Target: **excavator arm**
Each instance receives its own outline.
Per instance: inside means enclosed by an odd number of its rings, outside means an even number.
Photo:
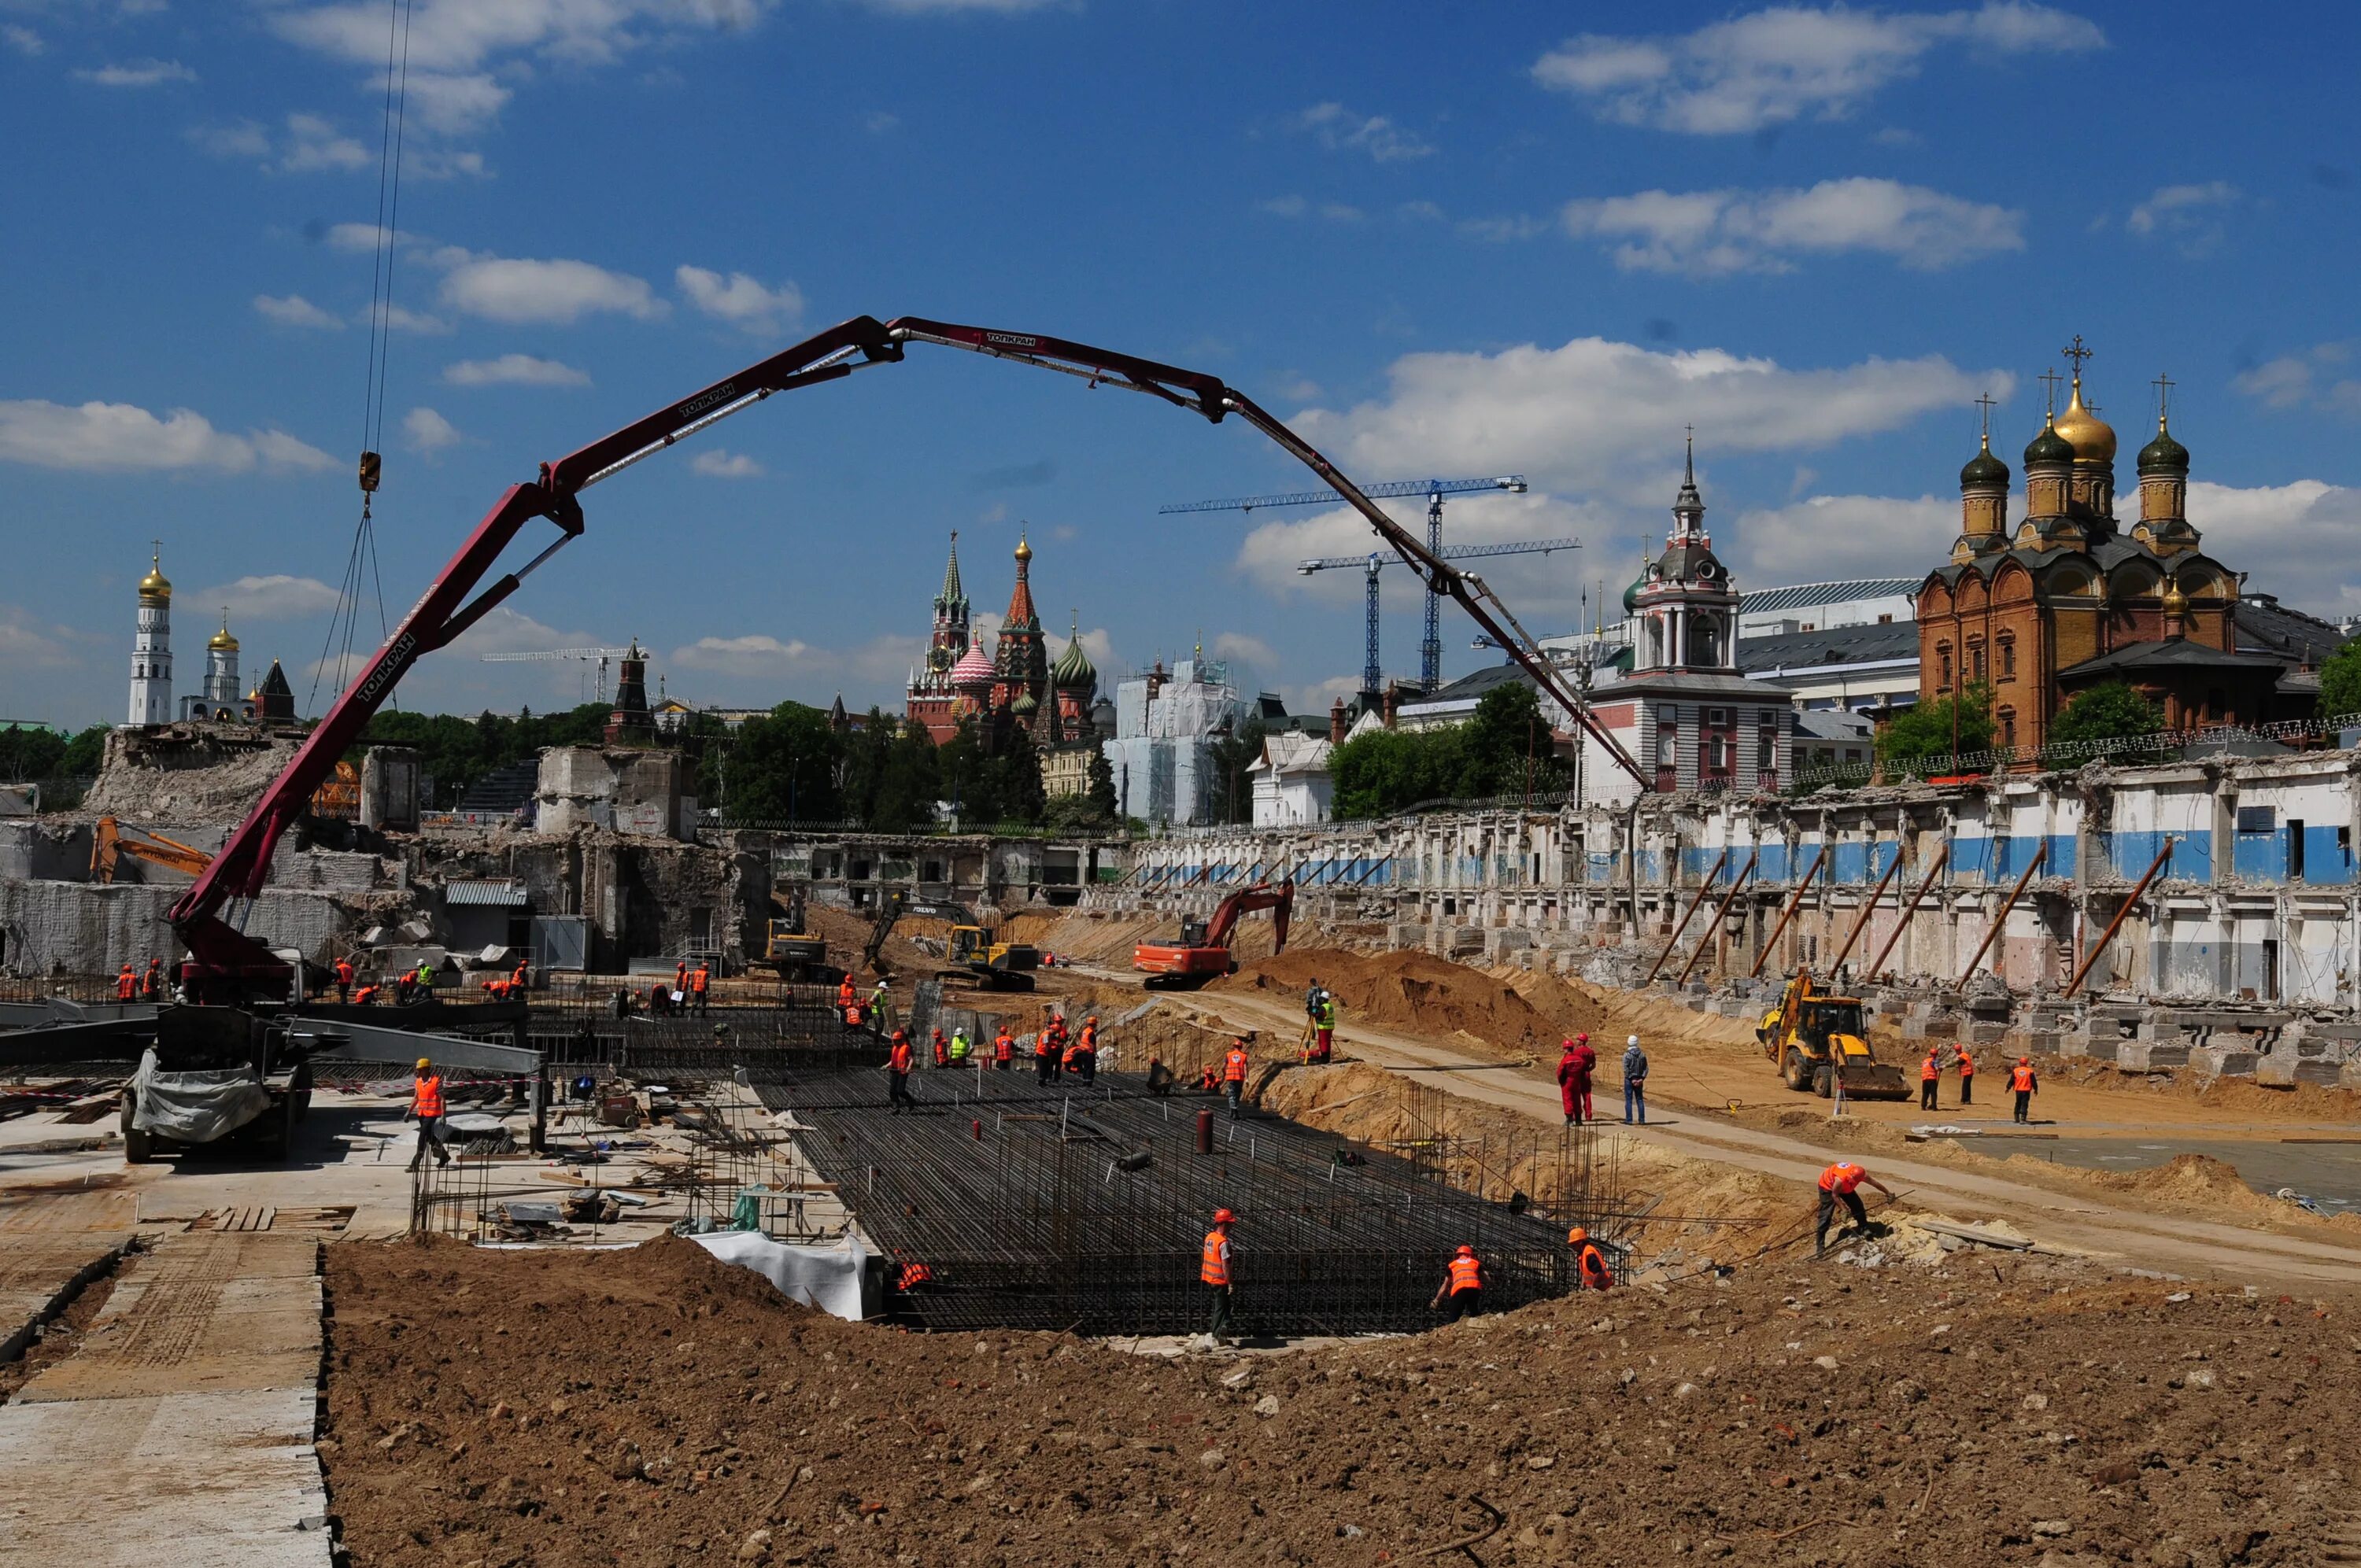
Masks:
[[[164,836],[136,828],[126,828],[111,816],[102,816],[94,825],[90,872],[93,880],[102,884],[114,883],[121,854],[128,854],[159,866],[201,877],[213,858],[203,851]]]
[[[543,466],[536,480],[513,487],[501,498],[311,734],[193,886],[172,907],[168,916],[191,955],[191,976],[203,992],[284,989],[288,967],[221,917],[233,900],[259,894],[279,840],[417,658],[449,644],[514,592],[525,577],[585,530],[579,493],[727,417],[782,392],[839,379],[869,366],[900,361],[910,343],[934,344],[1071,375],[1089,383],[1153,397],[1216,422],[1235,412],[1309,467],[1368,521],[1387,545],[1453,598],[1646,791],[1653,783],[1607,730],[1596,724],[1563,676],[1513,625],[1496,595],[1431,552],[1315,449],[1244,394],[1215,377],[1055,337],[905,317],[883,323],[867,315],[850,319]],[[476,591],[524,527],[540,518],[555,525],[559,537],[518,568]]]
[[[1232,894],[1220,904],[1206,928],[1205,946],[1227,949],[1238,917],[1246,914],[1266,909],[1272,911],[1275,929],[1274,952],[1283,951],[1290,921],[1295,885],[1290,879],[1275,885],[1261,883]]]

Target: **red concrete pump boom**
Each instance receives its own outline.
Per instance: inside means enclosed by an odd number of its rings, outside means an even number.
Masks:
[[[230,1001],[225,992],[284,988],[288,967],[221,917],[233,899],[259,895],[278,842],[415,660],[455,641],[585,528],[579,492],[689,435],[773,395],[840,378],[873,365],[900,361],[907,343],[937,344],[1071,374],[1090,383],[1151,395],[1216,422],[1235,412],[1302,462],[1369,521],[1385,543],[1451,597],[1646,790],[1653,783],[1611,735],[1593,722],[1566,683],[1486,585],[1431,554],[1415,535],[1392,521],[1323,456],[1248,398],[1217,378],[1057,338],[903,317],[889,323],[863,315],[846,321],[542,467],[537,481],[511,486],[313,730],[204,872],[170,909],[168,918],[191,954],[190,977],[202,995]],[[469,598],[526,524],[538,517],[554,522],[560,535],[522,566]]]

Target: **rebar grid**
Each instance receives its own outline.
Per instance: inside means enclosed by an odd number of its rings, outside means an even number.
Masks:
[[[924,1263],[932,1279],[900,1299],[897,1316],[928,1329],[1033,1328],[1103,1334],[1185,1332],[1204,1328],[1209,1301],[1198,1277],[1202,1244],[1216,1208],[1235,1210],[1235,1308],[1245,1331],[1290,1335],[1404,1332],[1435,1324],[1430,1304],[1456,1245],[1473,1245],[1487,1268],[1486,1305],[1496,1311],[1567,1292],[1576,1283],[1565,1215],[1612,1209],[1612,1195],[1592,1190],[1588,1129],[1568,1128],[1547,1162],[1542,1134],[1530,1159],[1565,1174],[1548,1208],[1493,1201],[1453,1183],[1453,1162],[1409,1157],[1255,1112],[1232,1121],[1212,1096],[1151,1094],[1137,1076],[1104,1073],[1089,1091],[1070,1078],[1041,1087],[1028,1074],[950,1069],[917,1074],[917,1113],[893,1115],[879,1072],[840,1071],[755,1076],[751,1083],[769,1107],[793,1110],[815,1127],[797,1141],[894,1265]],[[1213,1113],[1213,1152],[1196,1152],[1198,1112]]]

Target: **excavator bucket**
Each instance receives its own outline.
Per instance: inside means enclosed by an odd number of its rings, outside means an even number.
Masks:
[[[1906,1101],[1912,1097],[1910,1088],[1898,1068],[1875,1060],[1865,1046],[1848,1041],[1839,1059],[1839,1069],[1847,1099]]]

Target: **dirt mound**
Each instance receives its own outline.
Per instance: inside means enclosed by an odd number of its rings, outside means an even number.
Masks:
[[[1418,1562],[1490,1529],[1486,1562],[1784,1560],[1795,1554],[1835,1564],[2140,1549],[2143,1561],[2308,1563],[2337,1502],[2320,1466],[2342,1463],[2361,1373],[2342,1321],[2222,1290],[2169,1301],[2169,1285],[2105,1278],[2083,1266],[2007,1256],[1885,1268],[1759,1268],[1725,1282],[1563,1300],[1430,1333],[1229,1363],[1148,1358],[1042,1334],[906,1335],[811,1315],[688,1244],[660,1242],[629,1253],[563,1254],[357,1243],[327,1248],[326,1466],[331,1503],[358,1568],[444,1564],[1228,1563]],[[1253,1310],[1252,1242],[1240,1237],[1241,1310]]]
[[[1286,953],[1243,965],[1237,974],[1214,982],[1215,988],[1301,994],[1315,978],[1339,999],[1342,1026],[1348,1032],[1355,1022],[1440,1036],[1460,1030],[1486,1043],[1554,1058],[1562,1038],[1593,1023],[1579,1014],[1554,1016],[1542,1011],[1507,981],[1427,954],[1404,950],[1368,955],[1334,948],[1290,948]]]
[[[104,768],[78,810],[84,816],[112,815],[123,820],[148,823],[232,825],[243,819],[268,786],[284,771],[299,746],[297,740],[274,739],[233,744],[208,738],[176,741],[154,740],[129,733],[110,739]]]

